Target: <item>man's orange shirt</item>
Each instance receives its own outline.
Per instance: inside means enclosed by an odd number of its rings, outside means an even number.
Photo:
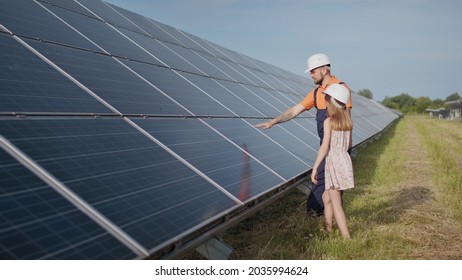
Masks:
[[[316,104],[318,109],[325,109],[327,108],[325,98],[325,94],[323,93],[327,88],[329,85],[342,83],[340,82],[342,81],[338,80],[335,76],[332,76],[326,85],[319,85],[318,87]],[[309,92],[306,96],[299,104],[300,104],[306,108],[306,110],[310,110],[314,105],[314,88],[313,90]],[[346,84],[342,84],[349,89],[350,93],[350,99],[347,105],[347,107],[352,108],[352,102],[351,91]]]

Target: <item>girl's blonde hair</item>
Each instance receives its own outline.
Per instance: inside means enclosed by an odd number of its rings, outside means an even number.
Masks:
[[[342,108],[335,107],[332,103],[331,98],[333,98],[328,95],[325,95],[326,101],[330,106],[327,106],[328,113],[328,117],[330,117],[330,125],[332,130],[341,131],[345,131],[352,130],[353,126],[351,118],[347,108],[345,104],[336,100],[335,100]]]

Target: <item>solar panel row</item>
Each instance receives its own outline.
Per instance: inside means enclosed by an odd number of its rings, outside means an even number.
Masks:
[[[293,121],[264,132],[254,128],[254,124],[279,113],[299,101],[309,87],[307,80],[284,70],[237,53],[192,35],[104,2],[90,0],[0,1],[0,48],[5,51],[0,52],[0,202],[0,258],[5,259],[113,259],[144,258],[176,243],[306,172],[314,161],[319,142],[310,111]],[[355,125],[354,144],[364,141],[387,127],[398,116],[361,96],[355,96],[353,114]]]

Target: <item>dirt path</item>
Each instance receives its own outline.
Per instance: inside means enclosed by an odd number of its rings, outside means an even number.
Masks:
[[[403,194],[396,206],[406,209],[400,219],[400,224],[396,229],[415,244],[412,254],[412,259],[462,259],[462,226],[449,213],[443,199],[444,186],[438,186],[432,183],[431,172],[431,163],[420,139],[413,120],[406,120],[408,138],[407,136],[406,152],[410,160],[406,164],[406,179],[398,186],[399,192]]]

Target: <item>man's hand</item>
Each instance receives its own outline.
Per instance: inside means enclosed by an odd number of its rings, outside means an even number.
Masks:
[[[267,121],[269,122],[260,123],[255,125],[254,127],[259,128],[268,129],[272,127],[273,125],[272,121]]]
[[[269,121],[257,124],[253,127],[259,128],[268,129],[272,127],[273,125],[285,122],[295,117],[303,111],[305,110],[305,107],[300,104],[296,104],[295,106],[291,107],[285,111],[285,112],[273,119]]]

